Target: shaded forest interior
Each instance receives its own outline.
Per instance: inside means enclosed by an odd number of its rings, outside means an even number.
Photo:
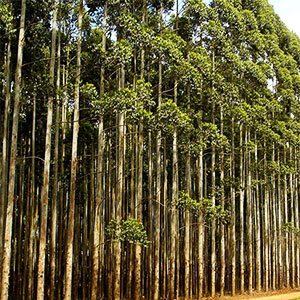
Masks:
[[[286,27],[267,0],[212,0],[209,5],[200,0],[17,0],[0,0],[0,182],[0,300],[87,300],[110,299],[119,300],[200,299],[205,296],[211,296],[300,287],[299,205],[300,167],[300,39]]]

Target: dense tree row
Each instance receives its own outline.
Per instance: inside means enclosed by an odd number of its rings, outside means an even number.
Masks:
[[[0,300],[17,299],[83,299],[175,299],[232,294],[300,286],[299,208],[300,130],[300,39],[286,28],[266,0],[213,0],[208,6],[201,0],[174,1],[170,0],[46,0],[0,0],[0,60],[1,68],[0,107],[1,165],[0,232]]]

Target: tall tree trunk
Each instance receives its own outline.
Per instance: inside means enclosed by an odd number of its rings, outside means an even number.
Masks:
[[[66,124],[67,121],[66,110],[67,86],[68,82],[68,61],[69,63],[68,54],[67,50],[67,67],[63,64],[62,73],[63,95],[62,99],[61,124],[62,134],[61,139],[62,137],[61,146],[61,154],[60,173],[62,180],[61,184],[63,185],[63,180],[65,173],[65,166],[64,168],[66,153],[66,148],[65,144],[67,127]],[[65,191],[64,186],[61,187],[59,195],[60,209],[59,207],[60,213],[60,221],[59,236],[58,241],[59,239],[58,266],[58,278],[62,278],[64,261],[65,250],[64,235],[66,224],[64,216],[67,209],[66,204],[67,199]],[[60,300],[62,295],[62,291],[63,280],[59,280],[57,288],[58,292],[57,298]]]
[[[45,275],[45,257],[47,228],[48,208],[48,200],[49,188],[50,172],[51,150],[51,138],[52,134],[53,114],[53,97],[49,96],[47,105],[48,109],[47,114],[47,120],[45,148],[44,165],[43,184],[41,196],[41,215],[40,236],[38,266],[37,296],[37,300],[44,300]],[[53,1],[54,8],[53,12],[52,29],[51,51],[50,64],[50,86],[54,89],[55,62],[56,43],[57,27],[57,22],[58,0]]]
[[[211,296],[215,298],[216,278],[216,222],[214,218],[211,222]],[[211,187],[212,201],[212,205],[215,206],[216,204],[216,166],[215,168],[216,160],[216,149],[215,145],[212,145],[211,169]],[[216,105],[214,101],[212,104],[212,123],[215,124],[216,122]],[[214,74],[215,70],[215,53],[213,49],[212,60],[212,71]],[[214,84],[215,83],[212,83],[212,88]]]
[[[2,149],[2,169],[1,187],[0,210],[0,257],[2,257],[4,241],[3,239],[4,235],[5,222],[6,216],[5,212],[7,203],[7,173],[8,163],[9,127],[10,104],[11,100],[11,95],[10,91],[11,85],[11,66],[10,68],[11,60],[11,36],[9,35],[8,39],[7,48],[5,68],[5,97],[4,120],[3,130]],[[0,260],[0,270],[2,270],[2,260]]]
[[[88,293],[89,287],[88,276],[90,271],[89,266],[88,259],[90,258],[89,247],[89,238],[88,227],[90,223],[89,220],[89,205],[92,199],[90,197],[89,191],[89,187],[88,183],[90,178],[88,174],[86,169],[89,164],[88,156],[87,151],[87,144],[84,147],[84,153],[83,155],[84,159],[82,167],[83,171],[83,197],[84,201],[82,211],[82,260],[80,274],[81,272],[81,282],[82,296],[82,300],[90,299]]]
[[[230,189],[231,195],[231,240],[231,292],[232,296],[235,296],[236,290],[236,200],[235,183],[234,181],[231,185],[231,191]],[[231,136],[232,140],[231,144],[230,167],[230,175],[231,177],[233,181],[235,177],[235,120],[233,115],[231,122]]]
[[[263,228],[264,240],[263,238],[264,246],[263,250],[264,252],[264,273],[263,271],[264,277],[264,285],[265,291],[269,291],[269,238],[268,234],[269,222],[269,215],[268,211],[269,197],[268,180],[267,173],[267,160],[266,141],[264,141],[264,194],[264,202],[263,209],[264,213],[263,218]]]
[[[282,202],[281,181],[281,176],[279,171],[278,175],[277,186],[277,202],[278,210],[277,214],[278,234],[278,258],[279,278],[279,288],[281,289],[283,285],[283,270],[282,243],[282,234],[281,230],[282,226]],[[280,149],[278,145],[277,154],[277,165],[279,169],[281,164]]]
[[[31,189],[30,208],[31,206],[30,215],[30,225],[29,229],[30,233],[29,241],[28,262],[28,275],[27,294],[26,296],[30,299],[32,299],[33,287],[33,258],[34,246],[35,224],[35,219],[37,207],[36,199],[35,182],[35,150],[36,144],[35,140],[36,134],[36,94],[34,91],[33,102],[32,128],[31,149],[31,157],[32,155],[31,164]]]
[[[125,112],[120,112],[117,116],[118,149],[117,152],[117,165],[116,172],[117,170],[116,179],[116,198],[115,213],[117,222],[120,222],[122,217],[123,190],[124,170],[124,165],[125,129]],[[114,242],[114,255],[115,263],[114,276],[115,274],[114,283],[114,289],[113,293],[114,299],[119,300],[122,298],[121,291],[121,241]],[[119,71],[119,90],[123,89],[125,84],[125,72],[123,64]]]
[[[31,238],[30,233],[31,227],[30,227],[33,214],[32,213],[32,205],[33,205],[32,201],[31,184],[32,184],[30,180],[31,178],[31,173],[32,171],[31,166],[26,169],[28,169],[27,176],[27,181],[26,202],[26,206],[25,217],[26,215],[25,223],[24,242],[23,240],[24,248],[24,255],[23,270],[22,295],[20,295],[20,299],[25,300],[26,300],[28,293],[27,285],[28,283],[29,273],[29,269],[30,261],[32,256],[29,256],[29,251],[31,244]],[[28,155],[30,155],[32,150],[31,140],[32,139],[28,138],[27,147],[28,147],[27,152]]]
[[[10,268],[12,240],[12,230],[13,216],[14,198],[15,180],[17,149],[19,116],[20,106],[21,86],[22,72],[23,50],[25,38],[25,22],[26,0],[22,0],[21,9],[20,30],[19,28],[18,46],[17,61],[15,77],[15,87],[14,108],[13,117],[11,145],[9,175],[9,179],[8,194],[6,214],[6,220],[4,236],[4,244],[2,260],[2,264],[1,289],[1,293],[0,300],[7,300],[9,296],[9,282]]]
[[[19,194],[17,200],[17,209],[18,215],[14,216],[18,219],[14,221],[16,225],[15,238],[15,258],[16,264],[14,272],[15,272],[14,289],[14,297],[21,299],[21,295],[22,277],[21,275],[22,267],[21,263],[23,250],[22,248],[23,240],[22,234],[23,230],[24,202],[24,188],[25,190],[24,183],[25,164],[26,148],[24,139],[21,143],[21,147],[20,152],[22,158],[19,161]]]
[[[170,214],[171,214],[170,218],[171,234],[170,232],[171,237],[170,242],[170,259],[169,280],[169,300],[174,300],[175,284],[175,273],[176,251],[176,239],[174,238],[176,235],[176,209],[175,207],[178,200],[178,159],[177,136],[177,129],[175,128],[173,135],[173,147],[172,151],[173,155],[172,166],[172,201]],[[178,83],[175,79],[174,88],[174,101],[177,105]]]
[[[99,261],[100,249],[105,246],[101,245],[103,241],[103,237],[102,239],[103,232],[100,232],[101,228],[101,220],[103,223],[104,219],[101,212],[105,210],[103,210],[104,205],[102,202],[102,186],[103,182],[102,178],[103,170],[104,139],[104,126],[103,117],[101,116],[99,121],[98,138],[98,155],[97,178],[97,182],[96,199],[95,208],[93,236],[93,259],[92,282],[92,290],[91,292],[92,300],[96,300],[99,296],[98,294],[99,286],[99,275],[101,279],[101,273],[102,271],[100,267],[103,263]],[[107,2],[104,6],[103,19],[102,44],[102,49],[105,53],[106,49],[106,34]],[[100,75],[100,99],[102,99],[104,92],[105,69],[104,66],[101,66]],[[100,282],[100,286],[103,284]]]
[[[175,207],[177,203],[178,199],[178,189],[179,191],[178,182],[178,145],[177,147],[178,139],[178,133],[176,127],[173,134],[172,161],[172,191],[171,196],[172,194],[172,199],[170,211],[170,258],[169,271],[167,277],[169,278],[168,293],[168,300],[173,300],[175,293],[175,276],[176,254],[176,241],[175,237],[177,233],[176,232],[176,216],[177,212]],[[175,78],[174,87],[174,103],[177,104],[178,100],[178,82]],[[178,0],[176,0],[176,31],[178,28],[178,22],[179,4]]]
[[[184,212],[184,291],[185,299],[188,300],[190,297],[190,276],[191,278],[190,269],[190,213],[188,209]],[[188,151],[186,159],[185,172],[186,183],[185,181],[186,188],[186,192],[190,197],[191,195],[191,156],[189,151]],[[188,104],[187,105],[189,109],[190,107],[190,86],[188,86],[187,89],[187,100]]]
[[[242,294],[244,291],[245,265],[244,264],[244,161],[243,156],[244,158],[243,145],[243,126],[241,122],[239,126],[240,136],[240,161],[239,165],[240,169],[240,219],[239,217],[240,225],[240,288]]]
[[[143,123],[140,119],[138,126],[137,155],[137,199],[136,203],[137,209],[137,213],[136,217],[141,223],[143,220],[143,150],[144,132]],[[135,277],[134,299],[138,300],[142,298],[141,285],[141,273],[142,253],[142,249],[141,245],[135,245],[135,274],[134,279]],[[144,79],[145,59],[145,51],[143,47],[141,50],[141,72],[140,77],[142,81]],[[145,24],[146,18],[146,2],[147,1],[143,0],[143,6],[142,11],[143,9],[142,23]]]
[[[203,296],[204,273],[204,242],[204,238],[205,230],[203,224],[203,217],[201,209],[199,213],[198,224],[198,277],[198,300],[202,298]],[[199,156],[198,173],[198,178],[199,184],[198,182],[199,193],[198,191],[199,197],[199,201],[202,201],[203,197],[203,151],[201,148]]]
[[[67,233],[66,256],[66,274],[65,289],[64,300],[71,300],[72,290],[72,277],[73,255],[74,226],[75,203],[76,191],[76,175],[78,163],[77,156],[78,145],[79,123],[79,99],[80,83],[81,61],[81,52],[82,30],[82,24],[84,11],[83,8],[83,0],[79,0],[78,30],[77,51],[76,55],[77,59],[76,64],[76,72],[75,91],[74,100],[75,104],[74,108],[73,125],[72,149],[71,168],[70,198],[69,207],[69,213]]]
[[[225,269],[226,265],[225,258],[225,228],[224,224],[220,224],[220,238],[221,242],[220,253],[220,284],[220,291],[221,297],[224,296],[225,290]],[[221,205],[223,210],[225,207],[225,193],[224,180],[225,176],[224,155],[224,150],[222,146],[220,161],[220,171],[221,193]],[[222,136],[224,133],[223,112],[223,106],[221,103],[220,112],[220,132]]]
[[[184,292],[185,298],[186,300],[190,299],[190,275],[191,277],[190,270],[190,214],[188,210],[186,210],[184,214],[184,271],[185,269],[184,276]],[[188,195],[191,195],[191,169],[190,167],[191,163],[191,159],[190,154],[188,151],[187,156],[185,169],[186,185],[186,191]]]
[[[160,226],[161,192],[161,131],[157,131],[156,150],[156,198],[155,196],[156,202],[155,207],[154,234],[154,277],[153,296],[153,300],[159,300],[160,296],[160,284],[159,286],[160,280]],[[158,74],[159,78],[158,87],[158,107],[160,107],[162,99],[162,60],[159,56],[159,67]],[[160,28],[162,28],[163,4],[160,0]]]
[[[294,211],[295,219],[295,228],[299,228],[299,202],[298,186],[299,188],[299,175],[298,177],[299,171],[299,159],[297,158],[297,154],[299,151],[299,147],[295,147],[294,153],[295,167],[295,187],[294,185],[295,193],[295,213]],[[299,263],[300,256],[299,237],[297,234],[295,238],[296,244],[296,253],[295,257],[296,273],[297,276],[295,282],[296,287],[298,288],[300,283],[299,281],[300,279],[300,261]],[[277,235],[278,237],[278,233],[277,231]]]
[[[259,178],[259,174],[257,169],[256,172],[256,178],[255,191],[256,191],[254,203],[255,207],[254,211],[255,213],[255,220],[256,232],[255,230],[256,246],[255,248],[256,252],[255,256],[256,276],[256,289],[257,291],[261,291],[261,228],[260,207],[260,197],[259,182],[258,184]],[[255,165],[258,166],[258,153],[257,138],[257,134],[255,131]]]
[[[291,252],[291,288],[295,288],[295,251],[294,233],[290,233],[290,240],[291,246],[290,244]],[[289,178],[289,182],[290,202],[290,206],[289,208],[290,212],[290,216],[291,222],[294,226],[294,185],[293,183],[294,181],[294,176],[292,172],[290,171]],[[289,147],[289,159],[292,164],[294,162],[293,153],[293,147],[291,144]]]
[[[272,196],[271,203],[272,223],[273,227],[272,234],[272,281],[272,289],[274,290],[276,289],[277,265],[278,262],[276,254],[276,249],[277,229],[276,206],[276,187],[275,172],[272,172],[271,180],[272,182]],[[276,164],[275,157],[275,145],[273,142],[272,149],[272,163]]]
[[[153,217],[154,204],[153,185],[153,153],[152,148],[153,150],[152,143],[152,133],[150,129],[148,136],[148,147],[149,145],[148,154],[149,166],[148,175],[149,179],[148,186],[148,198],[149,212],[148,229],[149,233],[148,235],[150,240],[153,240],[154,235],[153,232],[153,221],[152,223]],[[153,274],[152,264],[153,259],[152,255],[153,251],[153,244],[150,244],[148,252],[148,258],[147,260],[149,276],[148,280],[148,284],[149,290],[147,294],[147,295],[150,300],[152,296]]]
[[[56,247],[57,233],[56,235],[57,229],[57,201],[59,189],[59,181],[58,183],[59,175],[58,171],[59,161],[59,144],[60,126],[59,121],[60,123],[60,99],[58,95],[56,95],[56,109],[55,132],[55,138],[54,161],[54,174],[53,191],[51,211],[51,217],[52,215],[51,224],[51,229],[50,264],[50,299],[54,299],[55,296],[56,284],[55,285],[56,279],[55,277],[56,273]],[[57,61],[57,69],[56,86],[56,90],[59,91],[60,89],[60,78],[61,40],[60,27],[58,34]]]
[[[251,162],[251,152],[249,148],[249,147],[251,140],[250,129],[248,125],[246,128],[246,133],[247,137],[245,137],[246,141],[246,148],[247,170],[247,183],[246,192],[247,196],[246,217],[246,221],[248,225],[247,228],[247,232],[248,254],[248,289],[250,294],[252,294],[253,290],[253,251],[252,246],[253,248],[252,237],[252,193],[251,189],[252,185]]]
[[[289,255],[289,234],[287,231],[285,234],[285,260],[284,262],[285,266],[285,282],[287,287],[291,286],[290,285],[290,274]],[[284,184],[283,188],[284,198],[284,222],[287,223],[289,222],[288,213],[288,198],[287,181],[287,177],[286,173],[284,173],[283,180]],[[283,155],[284,155],[283,159],[284,161],[284,165],[288,164],[287,163],[287,151],[285,146],[283,150],[284,151]]]

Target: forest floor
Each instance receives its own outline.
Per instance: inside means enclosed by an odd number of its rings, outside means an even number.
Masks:
[[[220,297],[210,298],[205,298],[208,300],[260,300],[300,300],[300,289],[294,290],[296,289],[283,289],[283,290],[271,292],[257,293],[252,294],[254,295],[237,295],[233,297],[231,296]]]

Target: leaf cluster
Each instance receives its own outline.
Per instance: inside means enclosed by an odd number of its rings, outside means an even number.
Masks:
[[[129,219],[123,220],[112,219],[109,223],[105,229],[108,238],[114,241],[129,242],[130,244],[134,244],[146,247],[151,243],[148,239],[147,233],[142,223],[136,219],[132,218],[127,218]]]

